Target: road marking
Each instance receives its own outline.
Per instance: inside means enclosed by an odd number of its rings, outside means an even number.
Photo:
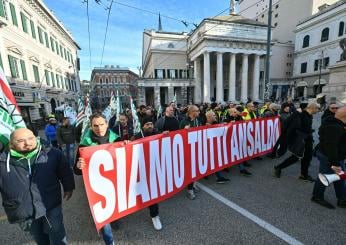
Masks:
[[[253,214],[231,201],[227,199],[211,189],[204,185],[200,183],[197,183],[198,187],[213,197],[234,210],[252,221],[269,232],[281,239],[289,244],[296,245],[303,245],[303,243],[297,240],[291,236],[279,229]]]
[[[0,221],[2,221],[7,220],[7,216],[5,214],[4,216],[0,216]]]

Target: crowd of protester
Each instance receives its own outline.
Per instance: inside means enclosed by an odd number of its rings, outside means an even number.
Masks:
[[[112,117],[108,122],[103,114],[96,112],[90,118],[90,128],[81,136],[81,127],[76,128],[71,125],[68,118],[63,118],[61,124],[51,115],[45,128],[46,142],[36,140],[33,130],[25,129],[16,130],[11,136],[9,148],[3,147],[0,157],[0,188],[4,207],[10,223],[19,223],[23,230],[30,232],[37,244],[66,244],[66,236],[62,217],[60,187],[62,183],[64,198],[68,200],[72,196],[72,192],[75,187],[73,173],[81,176],[82,170],[86,165],[85,160],[79,156],[77,148],[109,143],[119,141],[129,141],[161,133],[201,126],[236,122],[262,118],[279,116],[281,123],[281,134],[268,158],[279,158],[289,152],[288,157],[273,168],[273,177],[280,178],[283,170],[296,162],[301,161],[301,172],[298,179],[315,183],[311,200],[316,203],[331,209],[336,207],[324,199],[323,193],[325,188],[318,179],[314,179],[309,173],[309,169],[313,154],[320,160],[320,173],[339,173],[345,169],[346,149],[346,107],[339,108],[337,104],[332,101],[322,115],[322,123],[319,130],[320,143],[314,148],[313,134],[314,130],[312,126],[313,116],[320,110],[320,105],[314,102],[294,104],[290,98],[279,104],[266,101],[262,104],[255,101],[245,103],[206,103],[198,105],[177,105],[173,102],[163,106],[163,110],[155,110],[152,106],[141,105],[136,109],[142,131],[135,134],[131,110],[127,108],[121,113]],[[334,183],[337,199],[337,207],[346,208],[346,186],[341,180]],[[105,225],[100,231],[105,244],[115,244],[112,230],[117,228],[116,222]],[[154,204],[148,208],[155,230],[161,230],[162,226],[159,215],[159,204]],[[249,170],[251,164],[245,161],[236,166],[242,176],[250,177],[252,174]],[[226,174],[230,169],[225,169],[215,174],[216,182],[222,184],[230,181]],[[187,198],[194,200],[199,189],[194,183],[190,183],[187,188]],[[14,182],[20,182],[22,186],[14,188],[8,188]],[[46,162],[50,167],[46,168],[39,164]],[[254,161],[264,161],[263,157],[257,157]],[[43,190],[52,190],[53,187],[54,192]],[[21,182],[22,177],[25,181]]]

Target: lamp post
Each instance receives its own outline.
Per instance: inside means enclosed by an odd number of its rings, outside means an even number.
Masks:
[[[270,59],[271,41],[271,34],[272,16],[272,0],[269,0],[268,19],[267,38],[266,62],[265,71],[266,69],[265,76],[265,84],[264,88],[265,90],[264,95],[264,99],[269,99],[270,95],[269,96],[270,84]]]

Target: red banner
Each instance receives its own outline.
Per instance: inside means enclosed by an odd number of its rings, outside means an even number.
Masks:
[[[97,230],[101,228],[106,224],[151,205],[162,201],[174,195],[183,189],[190,183],[218,171],[236,164],[270,152],[274,146],[280,134],[280,122],[278,117],[273,118],[259,119],[244,122],[240,122],[223,125],[204,126],[171,132],[167,135],[159,134],[134,141],[126,145],[122,142],[81,148],[80,155],[87,161],[87,166],[83,170],[83,178],[91,210]]]

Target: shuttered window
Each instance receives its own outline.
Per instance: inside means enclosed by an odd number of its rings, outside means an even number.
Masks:
[[[36,32],[34,22],[31,20],[30,19],[31,33],[33,38],[36,39]]]
[[[33,67],[34,76],[34,80],[36,83],[40,83],[40,79],[38,67],[35,65],[31,66]]]
[[[11,3],[9,3],[11,13],[12,23],[17,26],[18,26],[18,23],[16,13],[15,6]]]
[[[55,73],[51,72],[51,78],[53,87],[56,87],[55,78],[54,74]]]
[[[25,33],[28,33],[28,19],[23,12],[20,12],[21,20],[22,24],[22,28]]]
[[[21,67],[23,80],[28,80],[27,75],[26,67],[25,64],[24,60],[20,60]]]
[[[14,78],[18,78],[19,76],[18,68],[18,64],[17,59],[10,55],[8,55],[9,63],[11,72],[11,76]]]
[[[50,75],[48,70],[45,70],[45,75],[46,83],[49,87],[50,85]]]

